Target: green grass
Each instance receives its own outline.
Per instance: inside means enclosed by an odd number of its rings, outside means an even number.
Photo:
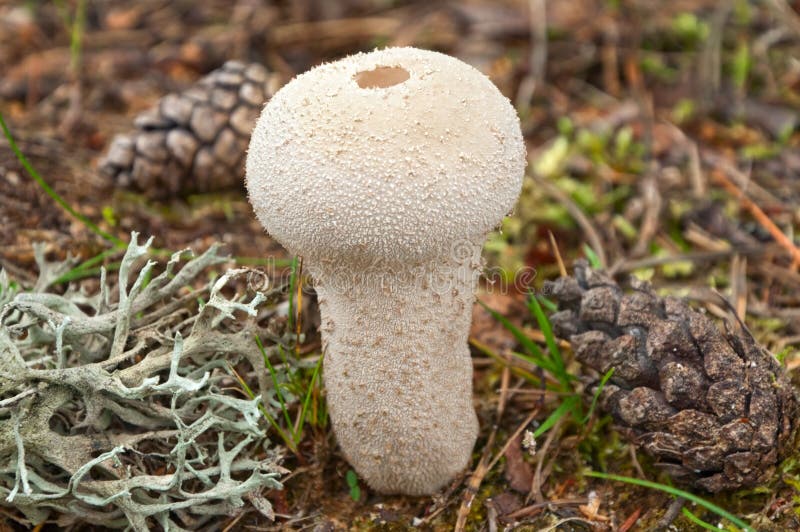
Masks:
[[[87,15],[88,0],[78,0],[73,14],[70,13],[70,8],[64,0],[54,0],[54,4],[65,27],[70,35],[70,69],[73,74],[77,74],[82,65],[83,38],[85,31]]]
[[[583,244],[583,252],[591,267],[595,269],[602,269],[603,267],[602,263],[599,258],[598,254],[587,244]]]
[[[560,405],[534,430],[534,438],[543,435],[563,417],[569,416],[580,425],[584,425],[590,418],[583,411],[581,395],[575,386],[577,378],[568,371],[566,362],[553,332],[552,327],[543,309],[543,305],[551,305],[550,301],[544,300],[530,293],[527,306],[530,315],[536,322],[543,335],[546,349],[542,348],[507,318],[481,302],[483,307],[515,337],[523,352],[511,352],[514,357],[540,368],[550,376],[549,382],[529,372],[516,372],[539,387],[544,384],[545,388],[562,398]],[[486,352],[485,346],[476,346],[481,349]]]
[[[585,473],[585,475],[606,480],[621,482],[657,490],[667,493],[676,497],[681,497],[698,505],[715,514],[721,518],[729,521],[740,530],[747,532],[756,532],[753,528],[745,522],[724,509],[694,494],[671,486],[650,481],[636,478],[591,471]],[[701,521],[695,516],[693,517],[698,521]],[[720,530],[714,526],[714,529]]]
[[[596,391],[593,395],[593,398],[588,411],[585,417],[582,422],[584,425],[587,424],[592,417],[596,408],[597,403],[600,395],[602,391],[606,384],[613,374],[615,368],[612,367],[605,373],[601,379]]]
[[[299,455],[298,447],[304,436],[306,426],[323,428],[327,425],[327,410],[321,397],[320,375],[323,356],[321,355],[311,370],[302,367],[298,358],[299,334],[299,289],[301,285],[302,263],[296,256],[291,262],[291,274],[288,285],[288,298],[289,306],[287,328],[291,342],[290,346],[277,345],[277,351],[282,363],[280,373],[271,360],[260,338],[256,336],[254,340],[263,357],[264,364],[269,373],[280,411],[277,419],[269,411],[265,405],[260,406],[261,413],[292,453]],[[257,396],[231,366],[230,371],[235,375],[246,395],[252,399]],[[294,299],[297,294],[298,300],[295,304]]]
[[[704,529],[709,530],[718,531],[719,528],[711,524],[704,521],[698,517],[696,515],[686,508],[682,508],[682,513],[688,520]]]
[[[116,247],[123,250],[127,245],[124,241],[113,235],[104,231],[87,217],[76,210],[58,194],[36,170],[18,147],[1,113],[0,114],[0,127],[1,127],[10,147],[18,160],[28,173],[47,194],[49,196],[68,213],[82,223],[90,230],[98,236],[111,243]]]
[[[279,346],[279,352],[282,358],[284,370],[280,375],[271,361],[259,337],[255,337],[255,341],[262,354],[264,362],[270,374],[276,397],[279,403],[281,420],[272,415],[264,404],[260,406],[261,413],[291,452],[299,456],[299,444],[303,439],[306,426],[323,427],[327,424],[327,412],[321,401],[320,386],[320,375],[323,356],[319,357],[311,372],[305,371],[296,364],[289,361],[283,348]],[[257,396],[238,373],[229,364],[229,370],[237,379],[246,395],[252,400]],[[299,407],[295,408],[294,403],[299,403]],[[296,410],[293,415],[292,410]]]

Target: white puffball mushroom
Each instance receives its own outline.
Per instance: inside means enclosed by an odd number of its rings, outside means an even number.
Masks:
[[[525,149],[516,111],[487,77],[471,66],[444,54],[411,48],[391,48],[352,56],[311,69],[284,86],[266,105],[253,132],[246,163],[247,188],[255,213],[266,230],[292,253],[302,256],[316,286],[321,309],[325,384],[334,433],[345,456],[368,485],[379,492],[421,495],[437,492],[468,465],[479,428],[472,402],[472,366],[467,343],[475,287],[480,271],[482,245],[486,236],[511,211],[520,192],[525,164]]]

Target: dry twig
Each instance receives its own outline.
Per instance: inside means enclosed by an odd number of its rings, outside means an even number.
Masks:
[[[573,200],[554,185],[539,176],[533,176],[534,182],[545,191],[545,193],[552,197],[564,206],[584,232],[590,245],[596,253],[602,266],[605,267],[608,263],[606,252],[599,234],[591,222],[582,210]]]
[[[750,213],[763,228],[767,230],[776,241],[780,245],[788,252],[792,259],[792,268],[795,269],[800,265],[800,249],[791,241],[759,206],[747,197],[745,193],[738,187],[720,171],[716,170],[712,172],[713,180],[738,199],[743,208],[750,212]]]

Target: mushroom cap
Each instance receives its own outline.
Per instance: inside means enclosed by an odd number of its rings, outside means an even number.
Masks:
[[[255,213],[265,229],[291,252],[313,259],[383,260],[404,262],[429,260],[451,252],[455,241],[481,239],[511,211],[521,188],[526,160],[519,120],[511,104],[484,74],[462,61],[440,53],[407,47],[362,53],[316,67],[290,81],[266,104],[252,135],[246,163],[246,184]]]

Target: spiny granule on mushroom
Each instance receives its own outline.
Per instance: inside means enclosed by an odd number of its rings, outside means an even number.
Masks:
[[[576,266],[574,276],[547,283],[545,289],[559,304],[560,311],[551,317],[556,334],[570,340],[577,360],[602,375],[614,368],[613,376],[601,391],[601,405],[636,443],[656,459],[676,480],[714,492],[757,485],[769,479],[777,463],[788,454],[794,441],[798,401],[785,369],[769,352],[759,346],[743,325],[727,323],[723,333],[710,318],[675,297],[659,297],[649,284],[631,277],[625,290],[604,273],[590,268],[581,260]]]
[[[176,252],[158,274],[155,261],[143,262],[149,244],[137,245],[135,233],[115,279],[102,273],[98,290],[91,294],[72,286],[62,293],[47,288],[75,263],[45,262],[43,248],[36,249],[40,273],[37,284],[25,292],[0,269],[0,506],[22,524],[56,523],[60,527],[91,524],[146,532],[157,524],[166,530],[216,528],[218,516],[256,510],[270,519],[273,514],[263,490],[280,489],[279,452],[268,443],[260,407],[277,416],[275,394],[253,336],[274,337],[264,326],[266,293],[251,291],[228,299],[221,290],[243,271],[230,270],[200,289],[188,289],[205,270],[228,260],[216,254],[216,247],[178,267],[181,254]],[[225,363],[238,364],[241,375],[262,393],[256,400],[243,399]],[[276,346],[266,348],[277,356]]]
[[[262,106],[278,87],[279,80],[258,63],[246,64],[230,60],[183,92],[166,95],[153,107],[135,118],[136,132],[116,136],[99,165],[100,171],[114,180],[117,185],[133,189],[153,198],[162,198],[199,192],[205,192],[240,186],[244,177],[244,157],[251,132]]]

